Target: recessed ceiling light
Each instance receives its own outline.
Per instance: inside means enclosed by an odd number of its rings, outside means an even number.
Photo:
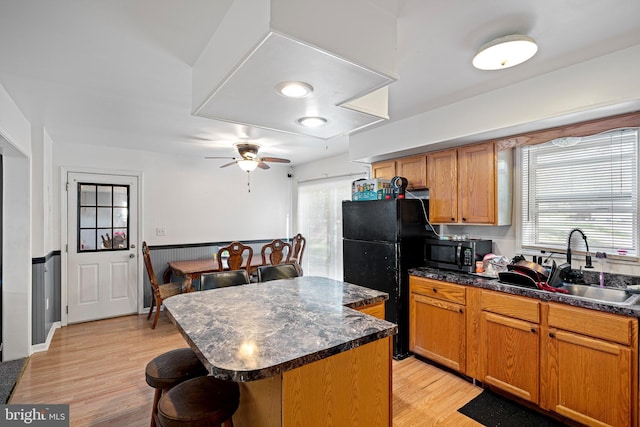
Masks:
[[[525,35],[508,35],[491,41],[481,47],[473,60],[473,66],[482,70],[495,70],[507,68],[523,63],[535,55],[537,51],[537,45],[534,39]]]
[[[275,87],[278,93],[286,97],[295,98],[303,98],[309,95],[314,91],[313,87],[309,84],[304,82],[296,81],[286,81],[284,82],[278,83]]]
[[[318,127],[323,125],[327,123],[327,119],[326,119],[322,117],[303,117],[298,120],[299,124],[306,127]]]

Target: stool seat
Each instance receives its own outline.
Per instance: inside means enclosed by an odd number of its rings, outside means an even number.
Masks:
[[[155,427],[155,415],[157,411],[157,406],[163,392],[172,388],[184,381],[194,378],[207,375],[208,371],[202,364],[197,357],[194,351],[190,348],[181,348],[161,354],[150,361],[147,365],[145,371],[145,376],[147,384],[155,389],[150,426]]]
[[[220,425],[229,421],[228,425],[233,425],[231,419],[239,405],[239,385],[234,382],[220,380],[210,376],[191,379],[181,383],[165,393],[158,403],[157,418],[158,424],[163,427],[208,427]]]
[[[194,352],[191,348],[181,348],[167,352],[156,357],[147,364],[145,372],[146,381],[149,386],[158,389],[169,389],[186,380],[197,377],[207,375],[208,371],[199,360]]]

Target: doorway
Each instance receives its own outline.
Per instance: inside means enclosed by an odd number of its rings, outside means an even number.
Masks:
[[[66,323],[76,323],[137,313],[139,293],[138,278],[139,271],[138,258],[138,177],[131,175],[121,175],[67,172],[67,243],[65,248],[67,256],[66,305]]]

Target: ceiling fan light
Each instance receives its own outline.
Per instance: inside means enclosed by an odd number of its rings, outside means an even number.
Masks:
[[[247,172],[251,172],[257,168],[259,162],[255,160],[239,160],[237,163],[239,167],[243,170]]]
[[[277,92],[283,96],[291,98],[303,98],[309,95],[314,91],[313,87],[309,84],[305,82],[297,81],[287,81],[276,84],[276,88]]]
[[[328,120],[322,117],[312,116],[308,116],[310,117],[303,117],[299,119],[298,118],[298,123],[303,126],[312,128],[322,126],[326,124]]]
[[[474,67],[483,70],[495,70],[507,68],[520,64],[528,60],[536,54],[538,48],[534,39],[525,35],[508,35],[491,41],[482,46],[474,57],[472,62]]]

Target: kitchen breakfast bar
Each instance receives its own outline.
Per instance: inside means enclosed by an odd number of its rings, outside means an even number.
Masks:
[[[234,426],[391,426],[391,375],[392,337],[397,331],[396,325],[367,314],[369,308],[383,306],[388,294],[343,282],[320,277],[303,277],[182,294],[166,299],[165,306],[170,317],[213,377],[240,383],[240,407],[233,417]]]

